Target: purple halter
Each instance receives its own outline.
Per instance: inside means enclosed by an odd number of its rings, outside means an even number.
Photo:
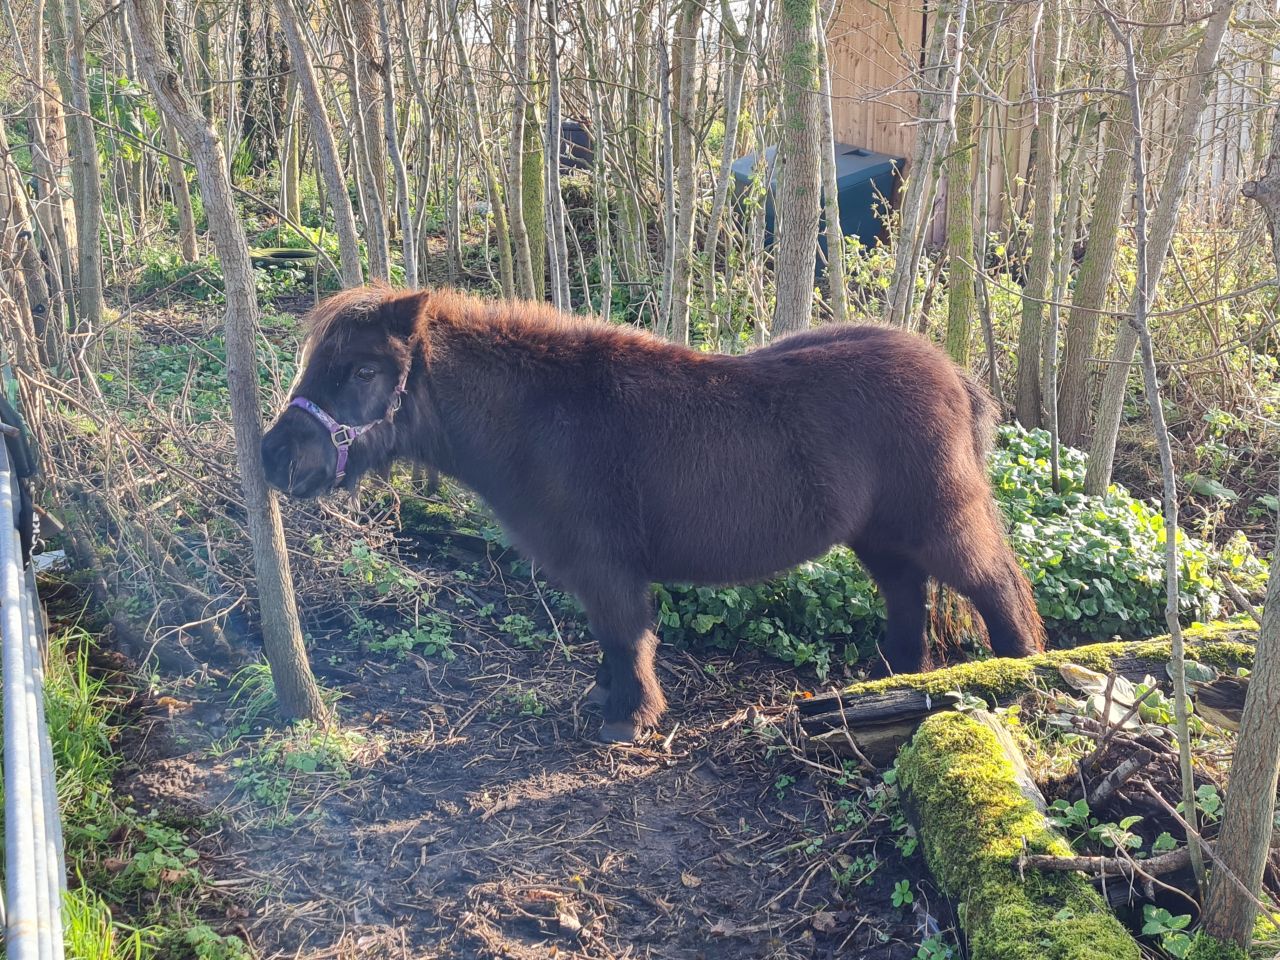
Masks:
[[[341,482],[344,477],[350,448],[355,440],[382,423],[392,421],[396,412],[400,409],[410,367],[407,365],[390,399],[385,413],[381,418],[358,426],[342,424],[312,401],[304,397],[296,396],[289,402],[288,407],[298,407],[315,417],[329,432],[331,441],[337,450],[335,485]]]

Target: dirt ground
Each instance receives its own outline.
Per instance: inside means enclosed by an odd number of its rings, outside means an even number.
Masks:
[[[803,678],[794,671],[737,653],[731,658],[664,650],[661,675],[673,707],[659,738],[642,747],[603,747],[589,739],[600,717],[585,701],[594,650],[571,620],[559,624],[564,642],[526,650],[495,636],[468,635],[452,661],[356,652],[343,634],[318,641],[311,657],[326,686],[340,691],[343,729],[361,732],[376,749],[352,766],[350,780],[323,780],[272,809],[248,796],[236,765],[241,748],[220,754],[208,748],[231,722],[227,697],[193,685],[189,707],[172,710],[160,699],[145,710],[152,722],[129,738],[118,790],[168,819],[213,825],[196,841],[217,892],[208,909],[211,924],[240,933],[263,958],[325,958],[798,958],[853,957],[906,960],[948,914],[916,856],[901,859],[886,818],[873,816],[857,830],[833,831],[839,798],[860,797],[868,781],[841,786],[823,759],[798,755],[785,704]],[[868,881],[842,894],[832,875],[861,855],[879,865]],[[895,881],[911,879],[916,903],[901,910],[891,904]]]

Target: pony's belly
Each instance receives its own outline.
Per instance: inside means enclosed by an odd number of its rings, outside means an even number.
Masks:
[[[760,581],[822,555],[838,540],[803,530],[776,531],[773,535],[759,529],[723,531],[720,536],[699,536],[697,531],[687,530],[683,536],[676,533],[655,544],[650,555],[650,579],[656,582],[689,582],[707,585],[724,585]]]

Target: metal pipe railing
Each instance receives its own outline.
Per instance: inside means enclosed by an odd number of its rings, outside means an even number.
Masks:
[[[3,700],[5,818],[5,942],[8,960],[62,960],[64,954],[61,917],[65,872],[54,768],[43,705],[43,653],[40,640],[38,602],[27,576],[17,524],[18,511],[17,480],[7,446],[0,437],[0,635]]]

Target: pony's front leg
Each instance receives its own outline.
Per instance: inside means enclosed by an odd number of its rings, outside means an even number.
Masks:
[[[647,728],[654,727],[666,709],[665,699],[655,674],[655,658],[658,641],[653,631],[653,615],[647,586],[643,582],[614,582],[579,592],[579,598],[587,612],[590,629],[601,647],[603,659],[597,678],[597,690],[601,689],[601,680],[607,676],[607,695],[603,702],[604,720],[599,736],[603,742],[632,742]]]

